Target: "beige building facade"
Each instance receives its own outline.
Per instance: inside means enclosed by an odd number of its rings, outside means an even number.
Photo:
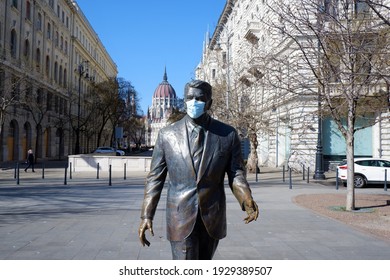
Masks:
[[[103,81],[117,76],[117,67],[92,27],[78,6],[76,1],[68,0],[0,0],[0,91],[3,98],[2,122],[2,128],[0,136],[0,161],[16,161],[25,159],[27,151],[30,147],[35,150],[36,157],[40,159],[61,159],[75,152],[76,134],[79,120],[83,118],[91,92],[91,83]],[[79,153],[89,152],[87,147],[94,147],[93,140],[88,139],[80,132],[79,139]]]

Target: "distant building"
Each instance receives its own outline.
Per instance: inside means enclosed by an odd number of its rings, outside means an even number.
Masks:
[[[152,106],[148,110],[148,117],[146,138],[146,142],[148,146],[154,146],[156,141],[159,130],[167,125],[167,121],[169,117],[172,113],[174,109],[178,107],[178,101],[175,90],[172,86],[168,81],[166,70],[164,72],[163,80],[157,87],[154,93],[152,101]]]

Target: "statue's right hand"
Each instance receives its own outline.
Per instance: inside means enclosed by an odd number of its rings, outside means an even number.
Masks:
[[[150,242],[146,239],[145,234],[145,232],[148,228],[152,236],[154,236],[152,221],[151,219],[143,219],[140,224],[138,234],[139,232],[140,243],[141,241],[142,246],[146,246],[144,245],[150,246]]]

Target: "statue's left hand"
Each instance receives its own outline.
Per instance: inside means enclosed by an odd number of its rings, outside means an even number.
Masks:
[[[251,222],[254,220],[256,221],[258,217],[259,213],[258,207],[256,203],[253,199],[247,199],[244,203],[244,207],[247,214],[248,215],[244,220],[246,224]]]
[[[145,231],[149,229],[150,232],[153,237],[154,235],[153,228],[153,224],[151,219],[143,219],[140,224],[138,234],[139,232],[139,238],[142,245],[143,246],[148,245],[146,246],[150,246],[150,242],[146,239],[145,235]]]

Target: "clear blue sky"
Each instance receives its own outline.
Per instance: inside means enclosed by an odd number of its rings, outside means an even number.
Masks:
[[[201,59],[203,44],[207,30],[212,34],[218,21],[225,4],[227,0],[117,0],[113,1],[101,0],[76,0],[79,6],[87,18],[117,66],[119,71],[118,76],[130,81],[139,94],[142,109],[146,115],[148,106],[151,106],[153,93],[156,88],[163,79],[164,69],[166,67],[169,82],[174,88],[178,97],[182,98],[185,83],[194,78],[196,67]]]

